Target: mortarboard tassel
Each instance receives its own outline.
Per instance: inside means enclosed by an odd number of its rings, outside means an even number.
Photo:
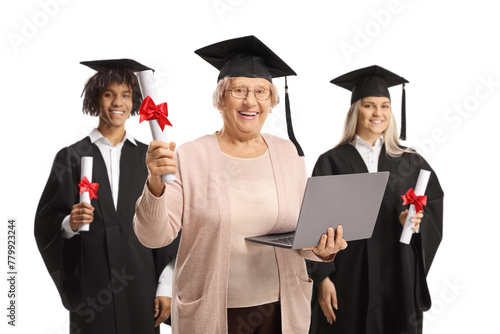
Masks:
[[[295,146],[298,152],[299,156],[304,156],[303,150],[302,149],[296,139],[293,130],[291,116],[289,97],[288,91],[287,80],[286,75],[285,77],[285,106],[286,116],[287,128],[288,136]]]
[[[400,139],[402,140],[406,140],[406,101],[405,84],[403,83],[402,99],[401,114],[401,124]]]

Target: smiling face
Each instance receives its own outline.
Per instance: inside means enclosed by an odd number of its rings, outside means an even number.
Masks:
[[[124,83],[120,84],[116,82],[111,82],[101,91],[99,100],[100,120],[99,122],[100,126],[104,126],[110,128],[117,128],[124,129],[125,123],[129,117],[133,106],[132,95],[132,90],[129,84]]]
[[[361,100],[357,124],[357,134],[366,142],[373,146],[376,141],[384,132],[388,128],[391,117],[391,104],[389,98],[385,97],[366,97]]]
[[[238,139],[248,139],[258,137],[265,121],[270,111],[271,99],[263,101],[256,99],[253,91],[260,89],[270,89],[270,83],[266,79],[258,78],[235,77],[231,81],[228,88],[230,90],[238,88],[243,88],[250,90],[246,98],[239,99],[232,96],[231,92],[226,91],[222,101],[222,105],[221,112],[224,124],[223,131]]]

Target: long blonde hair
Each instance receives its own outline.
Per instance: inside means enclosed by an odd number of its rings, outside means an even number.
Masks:
[[[402,147],[399,141],[397,128],[394,116],[391,109],[390,121],[386,130],[382,135],[384,139],[384,143],[387,154],[392,157],[398,157],[405,153],[416,153],[413,149]],[[361,98],[351,105],[345,120],[342,138],[339,143],[334,147],[337,147],[352,142],[356,135],[357,125],[361,103]]]

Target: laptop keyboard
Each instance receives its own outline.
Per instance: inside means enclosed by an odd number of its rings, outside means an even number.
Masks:
[[[285,237],[272,240],[270,241],[286,245],[292,245],[294,240],[294,236],[290,236],[292,237]]]

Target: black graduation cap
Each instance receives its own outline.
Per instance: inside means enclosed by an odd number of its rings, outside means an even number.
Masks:
[[[262,42],[254,36],[246,36],[223,41],[206,46],[195,51],[195,53],[212,65],[220,71],[217,81],[219,81],[225,77],[238,77],[263,78],[272,83],[272,78],[282,77],[285,76],[285,104],[288,134],[290,139],[295,145],[300,156],[305,156],[294,135],[291,120],[290,106],[288,92],[288,88],[286,84],[286,76],[297,75],[287,64]]]
[[[146,70],[154,70],[144,65],[143,65],[136,61],[131,59],[110,59],[108,60],[82,61],[80,64],[87,66],[94,70],[98,71],[110,68],[127,68],[135,72],[138,72]]]
[[[271,82],[273,78],[293,75],[297,75],[289,66],[261,41],[253,35],[219,42],[196,50],[195,53],[201,57],[220,71],[218,81],[226,77],[239,77],[264,78]]]
[[[406,79],[377,65],[373,65],[347,73],[332,80],[330,82],[341,87],[349,90],[352,92],[351,99],[351,104],[362,98],[370,96],[385,97],[390,98],[390,94],[388,88],[397,85],[402,84],[403,86],[401,116],[401,128],[400,139],[406,140],[406,132],[405,83],[410,83]]]

